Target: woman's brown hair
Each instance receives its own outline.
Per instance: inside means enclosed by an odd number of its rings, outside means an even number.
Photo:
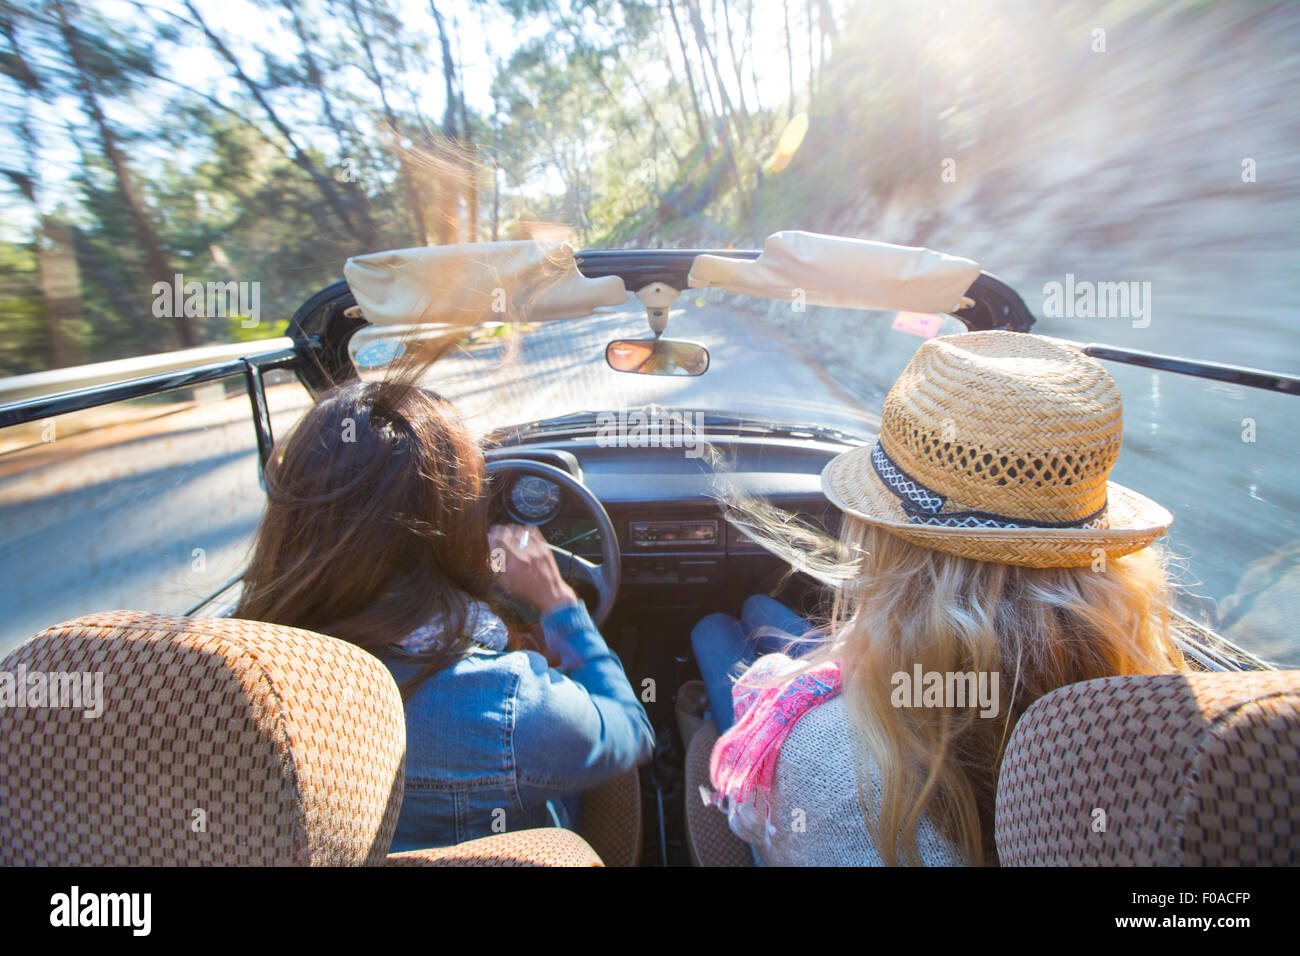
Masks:
[[[355,382],[334,389],[313,406],[286,440],[278,443],[266,473],[268,504],[245,576],[237,617],[303,628],[338,637],[377,654],[438,616],[445,636],[441,646],[423,655],[420,670],[401,688],[406,698],[429,676],[460,658],[472,642],[471,598],[488,602],[491,577],[488,540],[488,505],[483,453],[449,401],[407,381]]]

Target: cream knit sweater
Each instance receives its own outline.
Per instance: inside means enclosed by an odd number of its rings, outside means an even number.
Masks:
[[[753,846],[759,863],[770,866],[881,866],[885,865],[864,824],[859,793],[859,761],[867,758],[842,695],[806,713],[793,728],[780,750],[773,780],[770,845],[764,846],[761,822],[749,827],[733,816],[732,829]],[[961,855],[925,817],[918,828],[918,851],[926,866],[963,866]],[[878,809],[882,793],[877,768],[870,766],[872,805]]]

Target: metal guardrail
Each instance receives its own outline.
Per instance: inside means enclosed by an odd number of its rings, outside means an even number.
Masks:
[[[286,336],[261,341],[215,345],[34,373],[0,379],[0,407],[14,403],[105,384],[155,376],[238,359],[254,354],[294,348],[294,341]]]
[[[217,354],[204,348],[144,357],[130,370],[139,373],[138,377],[107,376],[103,367],[119,363],[103,363],[63,370],[57,379],[54,373],[37,373],[52,376],[45,382],[12,389],[13,393],[29,395],[15,401],[0,393],[0,428],[41,420],[45,418],[200,384],[239,374],[249,380],[250,394],[256,407],[265,405],[260,373],[277,368],[295,368],[302,362],[291,338],[277,338],[231,348],[221,347]],[[64,387],[54,389],[56,382]],[[21,376],[28,380],[36,376]]]
[[[244,378],[258,444],[259,464],[264,469],[274,443],[262,374],[273,369],[301,369],[304,360],[291,338],[276,338],[253,343],[188,350],[121,362],[103,363],[21,377],[29,381],[9,391],[30,397],[4,402],[0,392],[0,428],[24,424],[60,415],[236,376]],[[139,377],[114,378],[134,372],[140,373]]]

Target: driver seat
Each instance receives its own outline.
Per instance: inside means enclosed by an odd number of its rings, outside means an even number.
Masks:
[[[405,720],[399,690],[383,663],[355,645],[304,630],[236,619],[202,619],[120,611],[89,615],[48,629],[17,648],[0,665],[0,699],[16,694],[0,712],[0,866],[294,865],[441,866],[602,865],[601,858],[581,836],[562,829],[541,829],[504,833],[452,847],[389,854],[404,786]]]

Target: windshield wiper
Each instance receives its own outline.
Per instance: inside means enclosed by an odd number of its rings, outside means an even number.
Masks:
[[[711,430],[723,430],[734,433],[750,433],[786,437],[804,437],[825,439],[854,444],[862,443],[868,439],[861,435],[853,434],[831,427],[808,423],[791,423],[727,415],[706,415],[704,419],[705,428]]]
[[[493,430],[489,437],[492,441],[503,442],[516,439],[528,435],[558,431],[571,432],[580,432],[586,429],[578,426],[594,426],[600,413],[593,411],[582,411],[534,421],[518,425],[504,426]]]
[[[748,417],[738,414],[713,414],[653,405],[647,405],[621,411],[583,411],[494,430],[490,438],[499,443],[516,441],[526,436],[534,437],[556,433],[573,436],[591,433],[599,429],[601,416],[610,415],[625,416],[633,411],[653,415],[657,412],[665,416],[693,416],[702,414],[701,422],[705,431],[718,431],[729,434],[752,434],[798,438],[814,438],[852,444],[861,443],[868,439],[861,435],[851,434],[831,427],[808,423],[787,423]]]

